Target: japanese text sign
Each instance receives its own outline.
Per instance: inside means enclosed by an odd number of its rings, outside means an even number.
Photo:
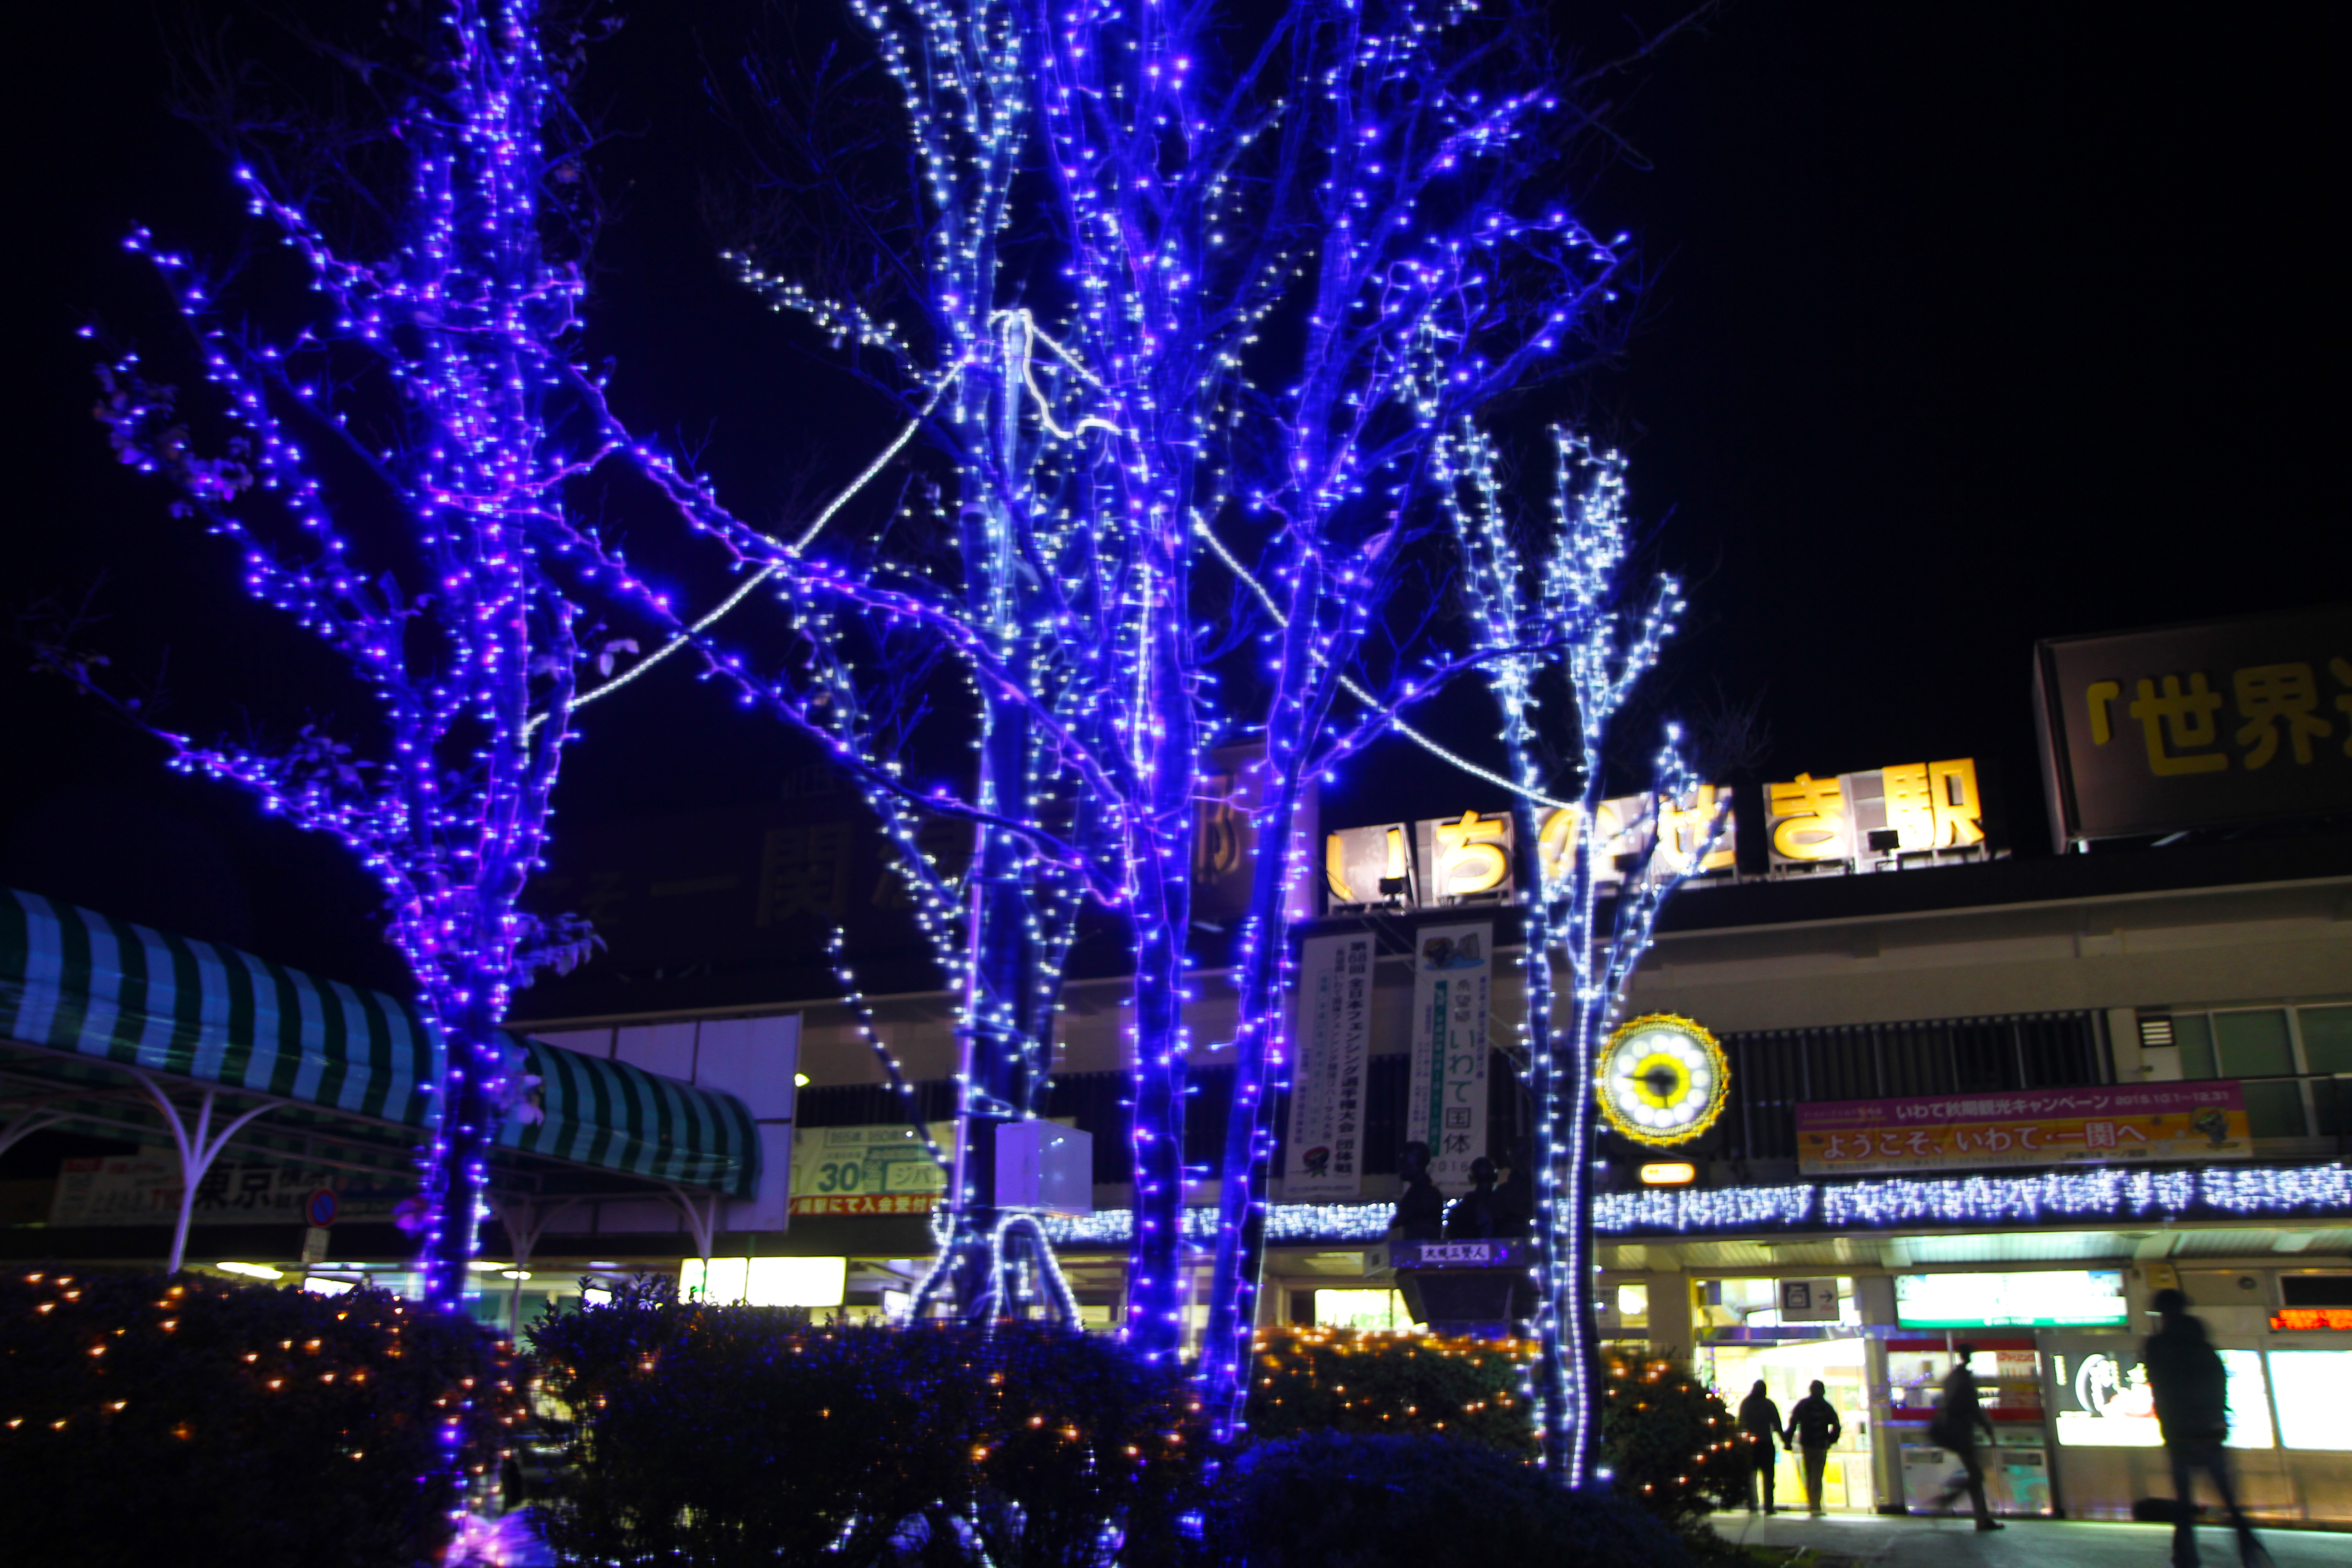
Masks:
[[[902,1124],[797,1128],[793,1141],[789,1209],[791,1215],[928,1215],[940,1204],[947,1177],[910,1127]],[[929,1128],[932,1140],[945,1149],[954,1148],[954,1123],[939,1121]]]
[[[1942,1168],[2251,1159],[2252,1149],[2242,1087],[2233,1079],[2172,1084],[2119,1085],[1916,1098],[1798,1104],[1795,1117],[1801,1173],[1810,1175],[1844,1175]]]
[[[221,1159],[211,1165],[198,1184],[190,1216],[194,1224],[318,1224],[310,1207],[319,1196],[327,1195],[329,1219],[372,1220],[390,1217],[400,1200],[413,1191],[413,1179],[392,1172],[373,1179],[355,1173],[327,1175],[296,1167]],[[180,1162],[174,1153],[157,1152],[145,1154],[67,1158],[61,1166],[48,1222],[55,1226],[172,1224],[176,1216],[182,1188]]]
[[[1767,828],[1773,870],[1800,869],[1824,862],[1851,862],[1859,870],[1873,869],[1879,855],[1969,848],[1983,843],[1982,808],[1975,762],[1966,758],[1889,765],[1875,770],[1820,778],[1806,773],[1766,786]],[[1874,846],[1874,834],[1892,834],[1892,844],[1883,837]]]
[[[1324,1201],[1360,1197],[1369,1084],[1370,1016],[1374,956],[1372,935],[1366,932],[1309,939],[1302,943],[1297,985],[1299,1016],[1284,1193],[1291,1201]]]
[[[1414,1028],[1406,1136],[1430,1146],[1432,1180],[1442,1189],[1456,1193],[1469,1189],[1471,1163],[1486,1154],[1489,1053],[1488,1030],[1493,942],[1493,925],[1423,926],[1416,935]]]
[[[1508,814],[1467,810],[1456,816],[1345,829],[1326,834],[1325,866],[1327,892],[1333,904],[1400,903],[1404,907],[1439,907],[1447,901],[1488,893],[1509,899],[1516,891],[1514,818]],[[1594,885],[1607,889],[1623,881],[1629,863],[1650,876],[1706,875],[1734,867],[1737,825],[1730,809],[1729,788],[1703,784],[1665,804],[1648,795],[1607,799],[1596,807],[1591,868]],[[1544,812],[1537,828],[1545,877],[1553,880],[1569,873],[1577,844],[1580,810],[1569,805]]]
[[[2045,641],[2037,646],[2036,698],[2054,838],[2062,844],[2271,818],[2313,816],[2352,809],[2352,607],[2338,607],[2130,634]]]

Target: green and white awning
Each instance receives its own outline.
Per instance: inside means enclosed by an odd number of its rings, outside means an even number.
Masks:
[[[422,1133],[435,1125],[445,1046],[436,1026],[413,1003],[284,967],[233,948],[163,932],[18,890],[0,889],[0,1037],[77,1059],[70,1066],[135,1068],[290,1104],[254,1126],[243,1142],[288,1152],[314,1144],[321,1131],[374,1129],[351,1147],[383,1146],[391,1168],[414,1135],[387,1142],[382,1134],[401,1128]],[[505,1037],[540,1086],[501,1129],[499,1144],[518,1154],[749,1197],[757,1188],[761,1146],[751,1113],[735,1097],[527,1038]],[[68,1091],[103,1089],[110,1074],[66,1070],[47,1111],[71,1121],[87,1107]],[[141,1114],[113,1103],[104,1118],[113,1125]]]

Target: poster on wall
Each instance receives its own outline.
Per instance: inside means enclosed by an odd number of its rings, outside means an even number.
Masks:
[[[938,1205],[946,1187],[945,1174],[909,1126],[901,1124],[798,1128],[793,1142],[789,1206],[792,1215],[928,1215]],[[944,1152],[954,1149],[955,1123],[942,1121],[928,1125],[930,1137]]]
[[[1407,1121],[1408,1139],[1425,1142],[1432,1151],[1431,1179],[1450,1194],[1469,1190],[1471,1163],[1486,1154],[1488,1088],[1488,1020],[1492,972],[1493,925],[1486,923],[1424,927],[1417,933],[1412,1068]]]
[[[1309,938],[1302,945],[1297,993],[1300,999],[1284,1192],[1291,1201],[1323,1201],[1360,1197],[1371,991],[1374,954],[1370,932]]]
[[[2235,1079],[2185,1084],[2093,1086],[1990,1094],[1801,1103],[1794,1109],[1800,1173],[1808,1175],[1845,1175],[1942,1168],[2251,1159],[2252,1144],[2242,1089]]]

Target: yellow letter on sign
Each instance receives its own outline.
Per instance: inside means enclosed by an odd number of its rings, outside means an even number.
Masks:
[[[1486,891],[1501,886],[1508,875],[1509,862],[1502,844],[1508,826],[1506,818],[1483,819],[1472,809],[1458,822],[1439,822],[1434,828],[1439,846],[1437,881],[1444,895],[1454,896]]]

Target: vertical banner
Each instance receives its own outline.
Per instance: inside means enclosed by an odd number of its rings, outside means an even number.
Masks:
[[[1297,991],[1299,1007],[1284,1194],[1293,1202],[1360,1197],[1373,944],[1370,932],[1309,938],[1303,942]]]
[[[1466,925],[1421,928],[1415,957],[1415,999],[1412,1077],[1408,1112],[1408,1139],[1426,1142],[1432,1152],[1431,1176],[1443,1190],[1467,1191],[1471,1162],[1486,1153],[1488,1082],[1488,1016],[1491,982],[1492,923]]]

